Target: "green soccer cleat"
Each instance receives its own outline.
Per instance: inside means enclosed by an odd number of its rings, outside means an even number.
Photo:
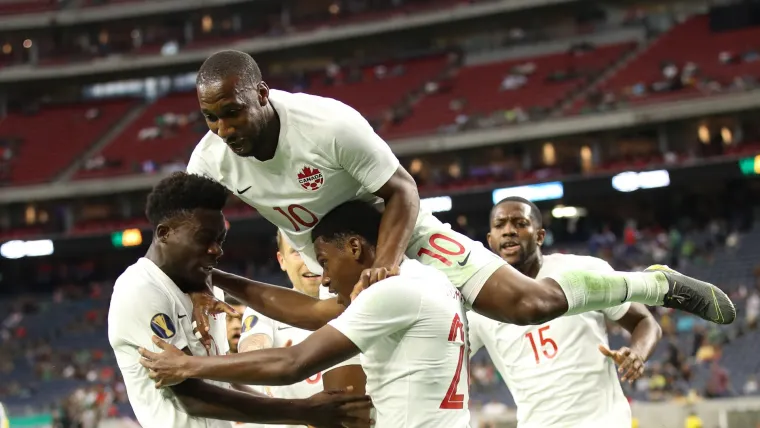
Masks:
[[[647,268],[645,272],[662,272],[668,280],[669,289],[664,298],[664,307],[671,308],[690,313],[717,324],[730,324],[736,319],[736,310],[734,305],[726,294],[717,287],[709,283],[686,276],[664,265],[654,265]]]

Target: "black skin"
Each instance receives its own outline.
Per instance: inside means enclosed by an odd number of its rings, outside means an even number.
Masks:
[[[207,289],[207,281],[212,268],[215,267],[223,253],[222,246],[227,234],[222,212],[202,209],[196,209],[191,215],[174,218],[156,227],[154,240],[149,249],[146,258],[150,259],[170,277],[183,292],[201,291]]]
[[[141,364],[150,370],[150,377],[157,382],[157,387],[169,386],[190,378],[196,378],[262,385],[285,385],[295,383],[357,355],[360,351],[354,343],[330,325],[325,325],[299,344],[283,348],[273,348],[240,353],[234,355],[207,357],[194,357],[186,355],[175,347],[154,337],[154,342],[165,352],[155,353],[141,349]],[[350,301],[350,296],[357,283],[369,281],[369,274],[366,269],[374,263],[375,248],[362,238],[355,236],[331,243],[318,238],[315,245],[318,260],[323,267],[323,284],[340,295],[342,300]]]
[[[216,81],[202,82],[198,87],[198,100],[209,129],[223,139],[232,151],[241,157],[253,157],[260,161],[270,160],[275,156],[279,139],[280,123],[279,116],[269,100],[269,88],[265,82],[259,82],[250,87],[234,76]],[[213,283],[238,298],[259,313],[298,328],[316,330],[341,313],[346,308],[335,299],[321,301],[294,291],[253,281],[215,270]],[[402,166],[394,174],[375,194],[386,202],[380,228],[380,238],[374,264],[369,269],[369,283],[357,283],[354,296],[373,283],[397,272],[410,238],[419,209],[419,197],[416,184],[411,176]],[[191,295],[195,309],[193,318],[198,324],[204,345],[209,346],[207,314],[217,312],[232,313],[229,307],[213,299],[206,289]],[[248,284],[255,284],[255,288],[247,289]]]
[[[240,157],[253,157],[262,162],[272,159],[276,154],[281,126],[279,116],[269,99],[269,87],[265,82],[261,81],[251,85],[241,81],[237,76],[230,77],[201,83],[198,88],[198,99],[202,113],[210,130],[224,140],[230,149]],[[373,283],[382,269],[396,271],[404,256],[419,210],[419,196],[416,184],[411,176],[403,167],[399,167],[395,174],[375,194],[384,200],[385,206],[381,224],[375,264],[371,266]]]
[[[240,157],[253,157],[262,162],[273,158],[277,148],[280,130],[280,121],[277,112],[269,101],[269,87],[263,80],[251,88],[234,77],[201,84],[198,88],[198,98],[201,110],[209,129],[223,139],[230,149]]]
[[[366,419],[348,415],[358,411],[366,412],[369,405],[368,396],[347,396],[334,392],[324,392],[303,400],[286,400],[263,397],[219,387],[194,379],[170,387],[186,412],[192,416],[240,422],[303,424],[334,427],[348,426],[366,426]],[[211,270],[223,253],[222,247],[226,234],[224,217],[221,211],[197,209],[186,215],[178,216],[158,225],[155,230],[154,237],[146,256],[174,281],[183,293],[204,288],[210,279]],[[191,355],[190,349],[179,351],[183,355]]]
[[[269,89],[265,83],[259,82],[248,86],[234,76],[214,82],[203,82],[198,89],[200,106],[211,131],[222,137],[233,152],[241,156],[253,156],[263,161],[275,156],[279,134],[279,118],[269,99]],[[539,324],[563,315],[568,311],[568,301],[557,281],[546,278],[538,280],[523,275],[510,266],[502,266],[488,279],[473,303],[474,311],[495,320],[522,325]],[[374,194],[384,199],[385,207],[380,226],[376,260],[370,269],[369,284],[358,285],[352,294],[354,296],[381,278],[396,274],[410,240],[419,211],[419,196],[413,178],[400,166],[393,177]],[[307,296],[292,296],[299,293],[214,271],[214,284],[242,300],[256,311],[272,318],[300,328],[315,329],[323,325],[343,309],[336,301],[317,302]],[[219,305],[209,299],[208,293],[193,295],[193,303],[199,308],[213,308]],[[193,314],[202,335],[207,334],[208,322],[200,312]],[[204,343],[208,343],[208,338],[204,336]]]
[[[522,273],[532,278],[536,277],[542,266],[543,260],[541,249],[546,233],[540,223],[540,213],[534,213],[529,205],[516,201],[508,201],[495,206],[492,212],[490,222],[490,231],[487,236],[489,248]],[[632,303],[627,313],[616,322],[631,333],[631,345],[614,352],[600,346],[600,351],[605,355],[614,359],[619,366],[619,372],[624,373],[622,379],[631,382],[643,374],[645,361],[650,357],[661,337],[661,329],[654,318],[644,305],[637,303]]]

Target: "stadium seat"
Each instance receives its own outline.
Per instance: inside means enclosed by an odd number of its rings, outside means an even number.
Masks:
[[[414,106],[411,116],[399,124],[391,126],[383,135],[390,139],[437,132],[442,126],[454,124],[457,115],[464,114],[469,116],[488,115],[496,111],[508,110],[518,107],[527,110],[534,107],[553,108],[572,91],[579,88],[586,80],[582,77],[590,73],[601,72],[633,47],[632,42],[599,47],[592,51],[577,55],[566,53],[562,53],[508,60],[500,62],[474,65],[462,67],[449,83],[451,89],[426,96]],[[507,74],[515,67],[527,63],[535,63],[535,72],[529,75],[526,85],[514,90],[500,90],[500,85]],[[550,75],[560,70],[577,70],[580,76],[559,82],[552,82],[547,80]],[[454,100],[464,101],[464,107],[460,110],[455,110],[450,107]]]
[[[21,185],[40,183],[49,181],[71,163],[88,148],[135,104],[133,100],[117,100],[100,102],[71,105],[44,106],[37,112],[32,114],[12,113],[0,122],[0,137],[20,140],[17,154],[11,162],[11,183]],[[100,115],[92,119],[86,119],[87,111],[96,108]]]

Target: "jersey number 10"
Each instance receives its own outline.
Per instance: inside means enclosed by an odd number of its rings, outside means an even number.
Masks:
[[[299,225],[301,225],[308,229],[316,225],[319,221],[317,216],[306,208],[297,204],[292,204],[285,209],[278,207],[274,207],[273,209],[281,214],[288,219],[296,232],[301,231]],[[311,218],[307,220],[303,218],[307,216]]]

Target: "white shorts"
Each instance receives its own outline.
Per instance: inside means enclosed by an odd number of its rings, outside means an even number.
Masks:
[[[445,273],[451,282],[461,291],[467,302],[471,306],[485,283],[495,271],[507,263],[480,243],[452,230],[449,224],[442,224],[436,227],[423,227],[416,230],[407,249],[406,256],[417,260],[424,264],[431,266]]]

